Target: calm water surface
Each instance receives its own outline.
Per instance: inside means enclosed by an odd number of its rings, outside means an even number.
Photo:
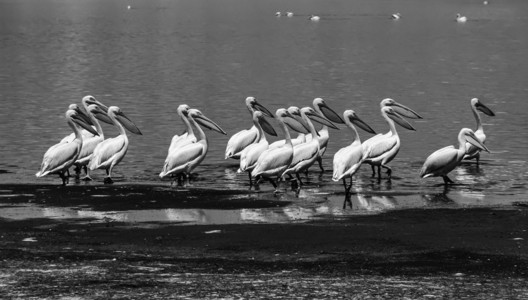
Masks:
[[[389,96],[416,110],[425,118],[414,122],[416,133],[399,128],[402,147],[392,164],[394,179],[390,182],[371,179],[369,167],[364,165],[357,176],[350,206],[343,210],[342,185],[331,181],[331,164],[334,153],[350,142],[349,131],[343,126],[333,131],[324,162],[327,172],[320,174],[313,167],[306,187],[298,197],[289,191],[275,198],[292,202],[289,206],[273,209],[199,210],[134,208],[101,213],[118,219],[183,221],[197,223],[286,222],[329,216],[376,212],[400,208],[472,205],[497,206],[528,201],[526,149],[528,145],[527,121],[528,69],[527,50],[528,2],[521,0],[491,1],[490,5],[482,5],[482,1],[362,0],[317,1],[313,0],[266,1],[220,0],[143,1],[69,0],[0,0],[0,148],[0,183],[60,184],[56,175],[38,179],[34,176],[47,148],[69,133],[63,114],[68,106],[90,93],[106,104],[119,106],[142,130],[144,136],[130,136],[129,152],[113,173],[118,184],[170,184],[158,178],[172,135],[183,131],[183,126],[176,114],[177,105],[186,103],[201,110],[228,132],[228,137],[207,131],[210,148],[207,157],[195,171],[198,176],[193,188],[233,189],[257,199],[273,197],[271,185],[262,185],[260,193],[247,192],[247,176],[236,174],[237,162],[224,160],[225,146],[230,135],[251,125],[251,117],[242,103],[247,96],[255,96],[271,110],[292,105],[309,106],[314,97],[323,97],[338,112],[352,108],[379,133],[389,130],[379,112],[379,101]],[[460,184],[444,191],[441,178],[422,180],[417,175],[425,158],[436,149],[455,143],[460,127],[476,127],[469,105],[471,97],[478,97],[496,113],[495,117],[483,117],[491,154],[483,154],[480,167],[466,163],[451,173],[450,177]],[[34,214],[52,217],[83,214],[97,218],[98,213],[87,198],[85,208],[69,208],[68,212],[58,213],[46,205],[4,208],[0,216],[18,218]],[[2,203],[8,203],[17,196],[6,190],[0,193]],[[455,23],[454,18],[459,11],[470,19],[464,24]],[[92,185],[101,185],[104,171],[96,171]],[[275,17],[275,11],[294,11],[295,17]],[[398,22],[388,19],[395,11],[404,15]],[[321,16],[320,23],[306,20],[311,13]],[[107,136],[118,134],[111,126],[103,125]],[[360,132],[364,140],[370,135]]]

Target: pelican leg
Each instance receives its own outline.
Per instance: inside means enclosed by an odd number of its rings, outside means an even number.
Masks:
[[[111,177],[111,168],[107,169],[106,170],[107,177],[105,177],[103,182],[105,183],[103,184],[113,184],[113,181]]]
[[[389,167],[385,165],[381,165],[381,167],[385,168],[387,170],[386,174],[387,172],[388,179],[391,179],[392,169]],[[378,172],[380,172],[380,169],[378,169]]]
[[[324,172],[325,171],[322,164],[322,157],[320,156],[318,156],[317,159],[321,172]]]
[[[378,178],[378,180],[381,180],[381,165],[379,166],[377,166]]]
[[[480,153],[481,152],[477,153],[475,157],[476,158],[477,168],[479,166],[480,158]]]
[[[80,180],[87,181],[91,181],[93,180],[90,175],[89,170],[87,167],[88,166],[85,166],[83,167],[86,175]]]
[[[351,195],[347,193],[345,196],[345,198],[343,204],[343,209],[346,209],[347,204],[349,204],[349,207],[352,209],[353,208],[351,200]]]
[[[253,186],[252,176],[251,175],[251,171],[247,171],[248,174],[250,187]]]
[[[444,181],[444,184],[447,185],[455,183],[446,175],[443,175],[442,177]]]
[[[65,171],[62,171],[58,173],[59,176],[62,180],[62,185],[65,186],[69,183],[69,176],[66,176],[64,172]]]
[[[372,173],[372,177],[375,177],[376,175],[375,166],[371,164]]]

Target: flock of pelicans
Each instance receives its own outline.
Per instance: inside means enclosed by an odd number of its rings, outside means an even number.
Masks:
[[[225,158],[239,160],[239,173],[248,172],[250,185],[257,185],[263,179],[269,180],[277,190],[277,181],[287,174],[292,180],[292,188],[299,190],[303,183],[300,176],[317,162],[323,171],[322,158],[327,148],[330,128],[338,129],[333,123],[346,124],[351,130],[353,138],[350,144],[336,152],[333,159],[333,181],[342,181],[347,195],[352,185],[352,177],[363,163],[371,164],[373,175],[381,179],[381,168],[385,169],[389,180],[393,171],[388,165],[400,150],[400,141],[396,128],[396,124],[408,130],[416,130],[406,119],[421,119],[420,115],[410,108],[389,98],[381,100],[380,112],[390,128],[386,134],[378,134],[361,143],[356,126],[364,131],[375,134],[374,130],[352,110],[345,110],[341,117],[320,98],[314,98],[312,107],[299,107],[279,108],[274,115],[253,97],[247,97],[245,103],[252,117],[253,125],[250,129],[240,131],[232,136],[227,143]],[[85,96],[82,100],[83,110],[78,104],[71,104],[66,113],[67,122],[74,132],[46,150],[37,178],[58,173],[64,186],[69,182],[69,168],[75,166],[77,179],[83,168],[86,175],[83,180],[91,180],[90,170],[103,169],[107,172],[103,183],[112,183],[112,170],[125,156],[129,143],[126,131],[140,135],[142,131],[116,106],[108,107],[92,96]],[[188,183],[191,172],[204,160],[208,150],[208,143],[203,128],[226,134],[223,129],[197,109],[181,104],[176,111],[187,128],[183,134],[173,136],[159,177],[170,177],[180,185],[184,180]],[[441,176],[446,186],[452,182],[447,175],[460,164],[463,159],[476,159],[478,164],[481,149],[490,152],[484,144],[485,138],[479,111],[494,117],[493,112],[477,98],[473,98],[470,103],[477,125],[476,131],[466,128],[461,129],[458,137],[459,147],[447,146],[432,153],[426,160],[420,172],[421,178]],[[266,140],[266,134],[277,137],[277,132],[266,118],[275,118],[282,129],[285,139],[270,143]],[[119,129],[120,134],[116,137],[105,139],[99,121],[114,125]],[[322,125],[321,130],[316,130],[314,122]],[[293,139],[290,130],[298,134]]]

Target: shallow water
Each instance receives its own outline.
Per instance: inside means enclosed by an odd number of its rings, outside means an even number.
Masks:
[[[484,5],[479,1],[354,1],[336,0],[329,6],[326,2],[293,0],[289,1],[137,1],[127,2],[95,0],[81,1],[62,0],[26,1],[0,0],[0,70],[9,70],[0,76],[0,98],[4,107],[0,110],[1,139],[0,184],[59,184],[60,180],[54,176],[38,179],[34,175],[47,148],[69,133],[62,114],[70,103],[79,103],[83,95],[92,94],[107,105],[118,105],[141,129],[143,136],[131,136],[129,152],[113,173],[118,185],[158,185],[169,190],[169,182],[161,182],[157,174],[161,170],[171,136],[184,130],[175,108],[183,102],[198,108],[228,132],[228,136],[207,132],[210,146],[208,156],[196,170],[197,177],[191,189],[235,190],[234,198],[245,197],[247,203],[269,198],[286,203],[278,208],[260,207],[226,209],[182,207],[167,202],[155,209],[140,203],[133,209],[124,204],[110,211],[96,209],[91,198],[85,199],[82,208],[62,206],[63,212],[31,196],[2,192],[0,201],[8,205],[0,210],[3,218],[64,217],[127,220],[134,222],[160,221],[205,224],[256,222],[294,222],[315,218],[380,212],[391,209],[423,207],[498,206],[527,203],[526,150],[528,143],[525,119],[528,64],[525,58],[528,40],[524,32],[528,25],[526,0],[499,1]],[[272,111],[280,107],[310,105],[313,98],[322,97],[338,112],[352,108],[379,133],[388,130],[379,113],[379,100],[391,97],[419,112],[425,119],[412,122],[417,130],[413,132],[398,128],[403,146],[391,165],[394,177],[392,181],[371,179],[368,166],[363,166],[356,179],[350,204],[343,209],[344,195],[341,184],[330,181],[332,155],[350,142],[348,129],[332,130],[330,144],[324,159],[325,173],[319,174],[313,166],[306,186],[297,197],[283,182],[283,194],[273,195],[271,186],[262,183],[260,192],[248,191],[247,175],[236,175],[236,161],[223,160],[227,138],[239,130],[250,127],[251,121],[242,101],[251,94]],[[493,153],[483,154],[480,166],[465,164],[451,173],[451,178],[460,184],[445,190],[440,179],[418,179],[419,170],[426,157],[436,149],[455,143],[460,127],[476,127],[468,102],[473,97],[478,97],[496,113],[495,117],[483,117],[488,146]],[[103,171],[93,173],[96,181],[87,186],[102,186]],[[457,11],[469,17],[464,25],[453,21]],[[294,11],[294,18],[275,17],[275,11]],[[398,21],[390,20],[388,16],[398,10],[404,16]],[[321,15],[321,22],[311,22],[306,19],[311,13]],[[106,137],[118,134],[114,128],[104,125]],[[9,205],[21,197],[27,202],[23,207]],[[364,140],[370,135],[360,132]]]

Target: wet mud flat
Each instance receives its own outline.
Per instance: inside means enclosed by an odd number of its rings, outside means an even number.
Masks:
[[[528,298],[528,253],[526,249],[528,237],[528,208],[520,205],[494,208],[419,209],[396,210],[374,215],[360,215],[320,219],[299,223],[277,224],[192,225],[165,222],[137,223],[80,219],[0,219],[0,298],[50,298],[73,297],[78,299],[201,298],[280,298],[385,299],[412,298],[520,299]],[[11,185],[12,194],[38,194],[39,187],[23,188]],[[45,188],[49,198],[69,197],[61,189]],[[113,188],[105,191],[111,194],[121,189]],[[78,189],[67,189],[75,196]],[[43,197],[33,196],[36,202]]]

